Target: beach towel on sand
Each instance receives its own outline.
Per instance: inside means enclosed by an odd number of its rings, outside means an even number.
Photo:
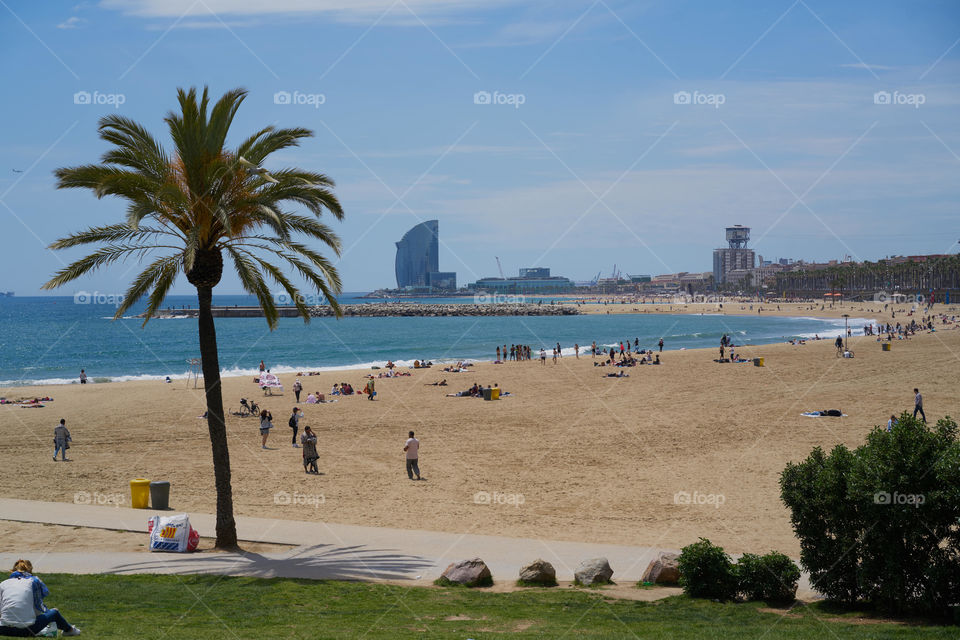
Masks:
[[[820,411],[805,412],[800,415],[807,417],[846,417],[847,415],[838,410],[822,410]]]

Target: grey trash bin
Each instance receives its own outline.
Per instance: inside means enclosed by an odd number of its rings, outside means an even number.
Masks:
[[[167,510],[169,507],[170,481],[152,481],[150,485],[151,508],[155,510]]]
[[[482,391],[482,396],[485,401],[489,401],[492,400],[492,389],[490,388],[483,388]]]

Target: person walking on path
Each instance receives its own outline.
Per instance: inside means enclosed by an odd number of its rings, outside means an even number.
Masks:
[[[299,403],[300,401],[300,396],[302,389],[302,384],[299,378],[297,378],[292,388],[295,394],[296,398],[296,402]]]
[[[924,411],[923,406],[923,399],[920,393],[918,388],[914,388],[915,398],[915,407],[913,417],[916,418],[917,413],[921,413],[920,414],[925,424],[927,422]]]
[[[659,347],[659,352],[662,353],[664,344],[663,338],[660,338],[658,345]]]
[[[62,461],[68,461],[66,451],[69,447],[69,443],[72,439],[68,430],[65,425],[65,419],[61,419],[59,425],[54,428],[54,439],[55,449],[52,460],[57,461],[57,454],[62,451]]]
[[[413,480],[416,473],[416,481],[421,479],[418,463],[419,440],[415,438],[414,431],[409,431],[408,438],[403,449],[405,453],[406,461],[406,469],[409,479]]]
[[[81,384],[87,384],[87,374],[86,374],[84,369],[81,369],[81,372],[79,377],[80,383]]]
[[[316,445],[318,440],[316,435],[312,430],[310,426],[305,426],[304,431],[301,437],[301,441],[303,449],[303,465],[306,473],[311,473],[319,475],[317,464],[318,456]]]
[[[260,434],[262,438],[262,449],[267,449],[266,444],[269,433],[273,427],[272,420],[272,415],[267,409],[262,409],[260,415]]]
[[[290,419],[289,417],[288,425],[292,430],[292,445],[294,448],[298,448],[297,440],[297,436],[299,429],[299,422],[302,417],[302,414],[298,407],[294,407]]]
[[[70,624],[56,608],[48,609],[43,602],[43,598],[49,596],[49,590],[41,580],[32,574],[33,566],[29,560],[18,559],[9,578],[0,583],[0,636],[9,636],[32,637],[39,635],[51,622],[68,637],[81,635],[80,629]]]

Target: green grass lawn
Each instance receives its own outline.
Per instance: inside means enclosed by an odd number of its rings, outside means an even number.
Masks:
[[[57,607],[83,630],[84,637],[111,638],[246,638],[265,640],[272,638],[476,638],[754,638],[958,638],[960,631],[954,626],[887,623],[855,624],[856,613],[833,611],[822,605],[794,607],[787,616],[762,611],[763,603],[723,604],[677,596],[651,603],[609,599],[602,590],[534,589],[511,593],[493,593],[462,588],[403,587],[352,582],[238,578],[209,576],[89,576],[50,574],[42,576],[52,592],[47,605]]]

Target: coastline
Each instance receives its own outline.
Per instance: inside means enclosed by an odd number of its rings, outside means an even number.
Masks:
[[[260,450],[255,418],[227,417],[237,514],[354,524],[679,548],[703,535],[733,552],[779,550],[795,556],[799,549],[779,497],[778,478],[786,462],[804,458],[814,446],[856,445],[890,414],[912,407],[912,386],[921,386],[931,420],[958,411],[953,381],[960,377],[960,331],[947,328],[894,343],[892,352],[882,352],[872,337],[851,338],[856,359],[836,359],[831,341],[739,347],[745,358],[764,357],[767,366],[713,363],[713,349],[665,350],[662,365],[628,368],[629,378],[612,380],[588,356],[541,363],[478,363],[467,373],[445,373],[438,368],[414,370],[410,377],[377,380],[378,399],[344,398],[333,404],[305,405],[304,425],[311,425],[324,443],[320,477],[305,476],[285,422],[293,402],[293,374],[280,373],[286,394],[266,398],[248,376],[223,379],[225,409],[237,409],[240,397],[253,398],[276,415],[268,451]],[[12,394],[55,397],[43,410],[1,406],[0,453],[20,463],[0,469],[0,496],[72,502],[76,491],[129,498],[128,480],[139,477],[172,481],[172,508],[211,513],[215,498],[202,390],[181,380],[171,384],[147,381],[14,388]],[[408,429],[415,429],[423,444],[421,465],[428,482],[407,483],[400,449]],[[362,389],[364,371],[332,371],[301,378],[305,391],[329,392],[331,384],[345,380]],[[49,433],[62,416],[74,437],[70,463],[52,463]],[[445,396],[475,383],[498,384],[512,395],[497,402]],[[523,506],[477,504],[477,491],[524,496]],[[318,506],[277,504],[274,495],[280,491],[325,497]],[[724,495],[723,507],[677,503],[676,495]],[[806,410],[841,408],[849,417],[812,419],[799,415]],[[427,385],[446,378],[447,388]]]

